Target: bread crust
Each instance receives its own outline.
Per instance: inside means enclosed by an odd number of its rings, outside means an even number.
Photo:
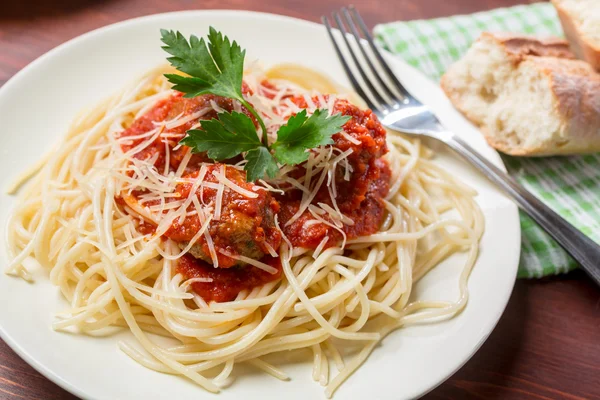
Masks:
[[[499,33],[483,32],[478,40],[488,38],[492,39],[502,46],[507,55],[516,63],[523,61],[527,56],[546,57],[552,57],[568,59],[575,59],[575,55],[570,50],[569,43],[563,39],[554,37],[537,38],[533,36],[510,33]]]
[[[575,20],[567,9],[559,0],[552,0],[552,3],[557,11],[565,35],[571,46],[572,51],[576,54],[579,59],[584,60],[590,64],[595,70],[600,71],[600,45],[595,44],[587,40],[583,34],[579,29]]]
[[[551,142],[541,140],[530,146],[516,146],[498,135],[493,135],[483,121],[478,119],[463,101],[461,90],[453,85],[455,71],[451,68],[442,78],[440,85],[455,107],[480,129],[488,143],[499,151],[516,156],[535,156],[564,155],[595,152],[600,151],[600,74],[596,73],[587,63],[574,59],[574,55],[568,50],[568,43],[560,39],[538,39],[526,36],[507,34],[484,33],[480,38],[492,38],[504,51],[505,55],[517,69],[520,63],[527,63],[528,67],[534,68],[542,74],[553,98],[556,112],[565,127],[564,131],[567,136]]]

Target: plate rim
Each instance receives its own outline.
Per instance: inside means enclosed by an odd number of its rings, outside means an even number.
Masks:
[[[319,23],[304,19],[280,14],[257,11],[234,9],[207,9],[205,10],[185,10],[151,14],[127,19],[102,26],[74,37],[60,44],[34,59],[9,78],[0,88],[0,98],[15,85],[18,85],[24,74],[53,57],[59,57],[62,52],[68,50],[68,48],[88,39],[127,25],[141,23],[150,20],[157,20],[163,18],[175,18],[179,16],[217,14],[225,16],[257,17],[275,20],[283,20],[308,27],[322,26]],[[82,398],[93,398],[84,390],[66,380],[51,368],[40,362],[31,354],[0,325],[0,338],[21,358],[42,375],[68,392]],[[464,353],[462,362],[458,363],[455,369],[449,372],[438,382],[427,390],[422,392],[420,396],[427,394],[442,384],[464,366],[480,348],[496,327],[505,311],[515,286],[521,251],[521,234],[522,234],[517,206],[512,202],[510,206],[517,221],[517,241],[519,245],[515,263],[512,284],[495,318],[495,323],[485,330],[479,342],[475,344],[469,354]],[[490,155],[497,166],[506,172],[506,166],[496,149]],[[385,55],[393,57],[397,62],[404,64],[422,75],[422,73],[384,49]]]

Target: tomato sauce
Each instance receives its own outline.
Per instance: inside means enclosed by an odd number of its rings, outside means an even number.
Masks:
[[[225,177],[237,185],[257,194],[256,198],[248,198],[232,190],[224,190],[223,195],[221,218],[210,222],[208,228],[218,262],[218,269],[212,265],[211,247],[204,236],[200,237],[188,253],[178,260],[177,271],[187,278],[209,278],[211,282],[195,282],[191,288],[206,301],[231,301],[242,290],[249,289],[280,279],[282,274],[280,260],[269,255],[271,249],[278,249],[282,240],[281,231],[274,225],[274,216],[278,217],[280,226],[293,246],[314,249],[327,237],[325,248],[339,245],[342,235],[337,229],[322,223],[314,223],[313,215],[306,211],[294,222],[286,224],[299,209],[302,192],[296,189],[286,191],[285,195],[274,195],[245,181],[245,172],[225,165]],[[382,157],[387,151],[385,130],[370,110],[362,110],[345,100],[336,100],[333,112],[352,117],[344,126],[344,134],[333,134],[334,146],[338,153],[353,150],[346,160],[352,170],[348,180],[344,179],[346,165],[339,163],[335,175],[336,203],[342,213],[353,220],[354,224],[345,224],[342,229],[348,240],[377,232],[385,216],[383,198],[388,194],[391,172],[387,162]],[[131,126],[120,134],[118,138],[132,137],[122,141],[122,150],[127,153],[146,141],[147,137],[135,138],[157,128],[163,122],[204,110],[203,119],[217,118],[217,114],[210,102],[227,111],[234,110],[232,101],[218,96],[206,95],[188,99],[179,93],[160,101],[144,115],[136,119]],[[141,160],[155,159],[154,165],[160,172],[165,169],[167,149],[169,153],[167,170],[175,172],[190,149],[182,145],[175,151],[175,146],[199,120],[195,119],[179,126],[161,131],[149,145],[134,153],[134,157]],[[198,232],[202,225],[199,215],[188,215],[181,224],[176,219],[163,237],[176,241],[182,249]],[[203,154],[193,154],[185,170],[183,178],[197,178],[202,164],[212,162]],[[255,267],[244,265],[235,258],[241,255],[259,260],[276,268],[278,273],[272,274]],[[196,193],[205,205],[216,199],[217,191],[213,188],[204,186]],[[330,190],[325,182],[318,191],[313,203],[323,202],[332,206]],[[181,183],[175,189],[176,198],[188,198],[192,189],[192,183]],[[204,181],[216,183],[217,179],[213,172],[217,173],[223,164],[209,164]],[[156,228],[152,223],[141,222],[137,229],[143,234],[153,234]],[[302,108],[308,108],[304,97],[291,96],[290,100]],[[291,174],[299,178],[307,171],[299,164]],[[264,80],[262,90],[275,92],[276,87]],[[132,191],[133,197],[139,197],[143,192]],[[315,97],[311,100],[319,107],[319,99]],[[124,205],[123,200],[117,197],[117,204]],[[242,108],[243,112],[255,120],[246,109]],[[244,84],[243,91],[249,93],[248,87]]]
[[[230,112],[234,110],[233,100],[213,95],[205,95],[192,98],[185,98],[182,93],[177,93],[156,103],[156,105],[145,114],[135,120],[130,127],[126,129],[120,134],[119,138],[140,136],[154,129],[162,122],[172,120],[180,116],[188,116],[202,110],[207,110],[201,119],[208,120],[217,117],[217,112],[212,108],[211,101],[222,109]],[[155,156],[157,157],[154,164],[159,170],[163,170],[166,162],[166,154],[165,141],[170,150],[169,165],[169,170],[176,170],[189,149],[183,145],[174,151],[178,143],[185,135],[186,131],[192,128],[199,120],[195,119],[182,125],[168,129],[168,140],[160,135],[148,146],[132,155],[139,160],[148,160]],[[204,154],[193,154],[187,168],[190,171],[198,170],[200,163],[209,161]],[[122,142],[121,147],[124,152],[128,152],[148,139],[143,137]],[[246,108],[242,107],[242,111],[254,121],[255,119]],[[249,88],[244,84],[242,89],[244,93],[250,93]]]
[[[137,226],[137,230],[141,233],[145,235],[153,235],[156,231],[156,226],[147,222],[143,221]]]
[[[212,282],[200,282],[192,283],[192,289],[207,302],[213,301],[220,302],[230,301],[234,299],[240,291],[253,288],[280,279],[282,274],[282,268],[279,258],[274,258],[270,256],[264,257],[261,261],[277,269],[277,273],[273,274],[254,267],[238,267],[225,269],[219,268],[215,268],[211,265],[189,255],[185,255],[178,261],[177,272],[188,278],[210,278]]]
[[[368,109],[363,110],[344,99],[338,99],[334,105],[332,114],[339,113],[352,118],[344,124],[344,132],[349,136],[361,143],[355,144],[349,140],[341,133],[333,134],[334,146],[343,151],[352,149],[353,153],[349,157],[350,160],[356,160],[362,162],[366,162],[371,159],[378,158],[384,155],[388,151],[386,143],[386,131],[372,111]],[[291,100],[301,108],[307,108],[306,99],[302,96],[296,96]],[[322,106],[318,97],[313,97],[312,100],[318,108]],[[326,103],[330,97],[326,95],[323,97]]]

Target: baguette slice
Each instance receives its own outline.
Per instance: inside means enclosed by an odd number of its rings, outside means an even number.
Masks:
[[[479,127],[490,145],[498,150],[511,155],[530,156],[564,155],[600,151],[600,76],[585,62],[573,59],[566,42],[559,39],[536,39],[531,37],[500,34],[483,33],[463,58],[453,65],[442,78],[441,86],[457,109]]]
[[[565,35],[570,43],[573,51],[579,58],[588,62],[596,70],[600,71],[600,0],[551,0],[556,9],[562,25]]]

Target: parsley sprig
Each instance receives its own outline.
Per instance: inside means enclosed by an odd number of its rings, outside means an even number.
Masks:
[[[272,178],[277,175],[279,168],[277,163],[293,165],[306,161],[309,156],[308,150],[316,147],[333,143],[332,135],[340,131],[349,118],[338,114],[329,117],[326,110],[318,109],[309,117],[305,109],[289,119],[287,123],[279,128],[276,141],[269,146],[266,127],[262,118],[252,105],[244,97],[242,91],[243,69],[245,53],[237,43],[211,27],[206,41],[193,35],[188,40],[179,32],[161,30],[163,49],[172,56],[167,59],[172,66],[189,76],[174,74],[165,74],[166,78],[174,85],[174,89],[184,93],[184,96],[190,98],[206,94],[221,96],[239,101],[257,121],[262,132],[260,140],[253,120],[244,113],[232,112],[220,112],[216,119],[200,121],[200,129],[189,130],[181,143],[192,148],[192,152],[206,152],[208,157],[216,161],[222,161],[243,154],[247,162],[244,168],[247,173],[247,181],[253,181],[263,178],[265,174]]]

